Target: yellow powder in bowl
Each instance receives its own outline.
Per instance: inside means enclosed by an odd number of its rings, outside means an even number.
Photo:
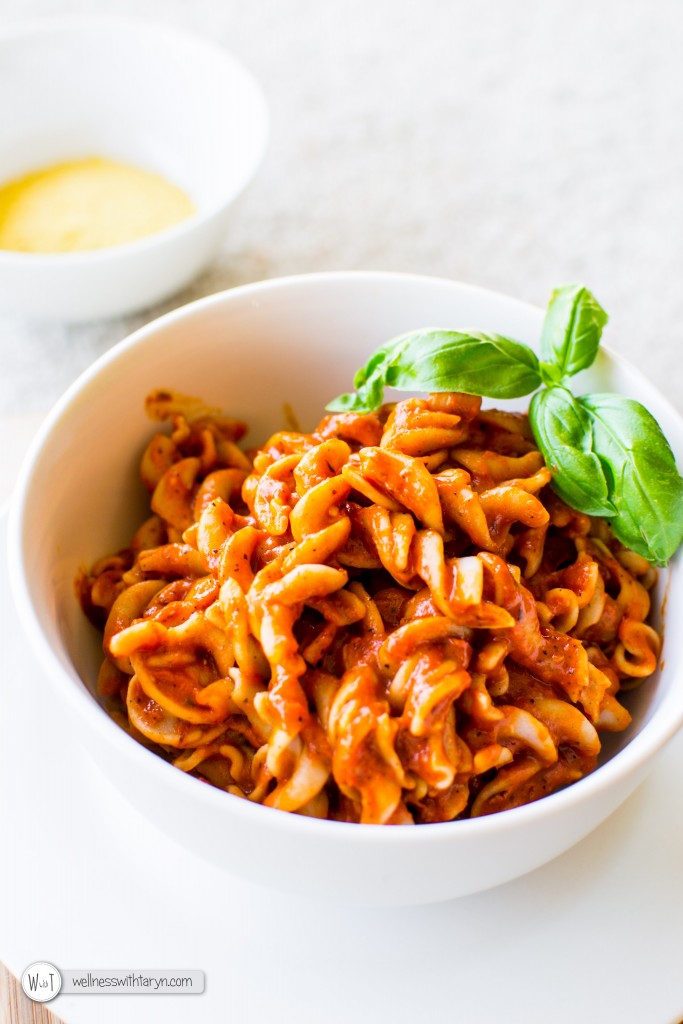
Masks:
[[[0,249],[36,253],[72,252],[124,244],[163,230],[195,213],[193,203],[184,192],[158,175],[125,164],[96,157],[61,163],[35,172],[0,186]]]

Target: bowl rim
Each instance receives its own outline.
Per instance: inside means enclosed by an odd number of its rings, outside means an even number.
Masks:
[[[389,282],[436,287],[519,306],[542,322],[543,310],[531,304],[486,288],[434,276],[385,271],[334,271],[295,275],[259,281],[214,293],[179,307],[143,325],[103,354],[74,381],[47,415],[25,457],[10,505],[8,531],[9,584],[25,631],[60,703],[63,691],[82,720],[117,748],[117,756],[134,760],[142,772],[151,772],[167,790],[177,787],[191,799],[212,809],[213,813],[234,816],[245,822],[271,826],[320,841],[330,837],[354,843],[452,843],[457,835],[505,834],[529,823],[564,815],[578,804],[602,796],[617,780],[628,780],[661,750],[683,725],[683,691],[674,716],[669,705],[677,695],[671,686],[648,722],[621,750],[590,774],[567,787],[531,803],[486,816],[432,824],[427,828],[388,828],[378,825],[357,827],[356,823],[322,820],[284,812],[235,797],[178,770],[125,733],[96,701],[74,668],[68,670],[55,653],[43,631],[32,602],[23,559],[23,513],[29,497],[36,460],[72,401],[103,371],[137,345],[173,324],[188,320],[209,309],[263,293],[336,283],[340,286],[363,282]],[[614,363],[634,375],[676,421],[683,435],[683,417],[633,364],[604,344],[600,346]],[[664,606],[667,602],[672,566],[682,563],[680,549],[664,570]]]
[[[90,265],[123,258],[129,255],[147,252],[188,234],[221,216],[245,190],[263,162],[268,147],[270,131],[270,114],[264,90],[256,76],[228,49],[206,36],[145,18],[129,18],[113,15],[75,15],[18,21],[0,28],[0,48],[19,39],[42,36],[76,34],[80,32],[116,30],[135,34],[150,41],[165,36],[177,45],[190,47],[209,56],[217,64],[222,63],[236,72],[248,88],[256,117],[256,144],[245,163],[236,187],[228,195],[168,227],[128,242],[68,252],[29,252],[0,248],[0,265],[29,270],[34,268],[47,270],[66,267],[80,268],[84,264]],[[8,183],[3,177],[0,185]]]

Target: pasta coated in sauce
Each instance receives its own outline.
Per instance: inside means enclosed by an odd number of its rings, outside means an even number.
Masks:
[[[604,521],[573,511],[556,496],[524,415],[480,408],[480,399],[460,393],[410,398],[371,414],[343,413],[325,416],[311,434],[287,430],[275,434],[250,458],[237,446],[246,426],[160,391],[148,397],[148,406],[172,428],[153,437],[142,458],[141,476],[151,495],[151,513],[126,550],[99,560],[80,581],[82,601],[91,618],[103,626],[105,659],[99,678],[100,696],[117,722],[177,767],[233,794],[286,811],[361,823],[412,824],[483,815],[531,802],[592,772],[601,749],[599,732],[624,730],[631,719],[617,695],[656,670],[661,638],[647,622],[655,571],[646,560],[620,546]]]

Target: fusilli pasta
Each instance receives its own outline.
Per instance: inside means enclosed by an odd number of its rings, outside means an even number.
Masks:
[[[378,824],[428,823],[487,814],[535,800],[592,772],[600,750],[599,732],[623,730],[631,719],[617,695],[656,670],[661,638],[647,620],[655,569],[616,542],[605,522],[573,511],[556,496],[524,415],[480,408],[480,399],[457,393],[407,399],[373,414],[340,413],[326,416],[312,433],[280,431],[249,457],[238,447],[245,425],[166,391],[148,397],[149,410],[172,427],[155,435],[142,456],[141,477],[151,496],[151,514],[125,550],[99,560],[80,580],[81,603],[103,631],[105,659],[98,682],[102,702],[129,733],[181,769],[237,796],[280,809],[323,818]]]

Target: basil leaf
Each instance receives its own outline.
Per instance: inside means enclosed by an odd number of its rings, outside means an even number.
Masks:
[[[343,393],[326,405],[326,410],[330,412],[364,412],[373,407],[369,403],[367,397],[361,392]]]
[[[613,477],[612,500],[617,512],[611,522],[613,533],[628,547],[659,565],[664,566],[683,540],[683,481],[677,470],[673,453],[657,421],[639,402],[616,394],[594,394],[576,400],[590,417],[595,450],[603,461],[609,465]]]
[[[360,368],[355,374],[353,383],[356,389],[360,389],[374,378],[381,378],[385,367],[391,362],[392,358],[397,358],[400,353],[392,351],[391,343],[375,351],[368,361],[365,366]]]
[[[566,285],[553,291],[548,306],[542,330],[540,346],[541,357],[546,374],[558,383],[566,376],[572,376],[593,363],[597,353],[603,328],[607,322],[608,316],[591,293],[582,285]]]
[[[495,335],[471,334],[435,329],[407,333],[375,352],[355,376],[354,383],[361,393],[355,408],[373,409],[381,405],[384,386],[390,386],[400,390],[422,390],[436,392],[458,391],[502,399],[519,397],[534,391],[542,382],[537,357],[529,347],[519,342]],[[349,396],[341,396],[326,406],[331,411],[351,408]]]
[[[576,509],[589,515],[606,516],[614,515],[616,510],[609,498],[609,485],[601,460],[593,450],[593,441],[590,417],[568,390],[558,385],[539,391],[532,399],[529,411],[529,419],[535,439],[547,465],[554,473],[552,487],[565,502]]]
[[[357,371],[353,381],[356,392],[339,396],[326,405],[326,409],[331,412],[350,411],[358,412],[371,411],[382,406],[384,389],[392,363],[400,361],[403,349],[410,336],[404,335],[378,349],[371,355],[366,364]]]
[[[519,397],[534,391],[541,383],[537,357],[529,347],[518,342],[496,335],[474,334],[435,330],[412,333],[404,341],[400,362],[391,366],[387,376],[387,384],[402,390],[421,389],[435,391],[458,391],[502,399]]]

